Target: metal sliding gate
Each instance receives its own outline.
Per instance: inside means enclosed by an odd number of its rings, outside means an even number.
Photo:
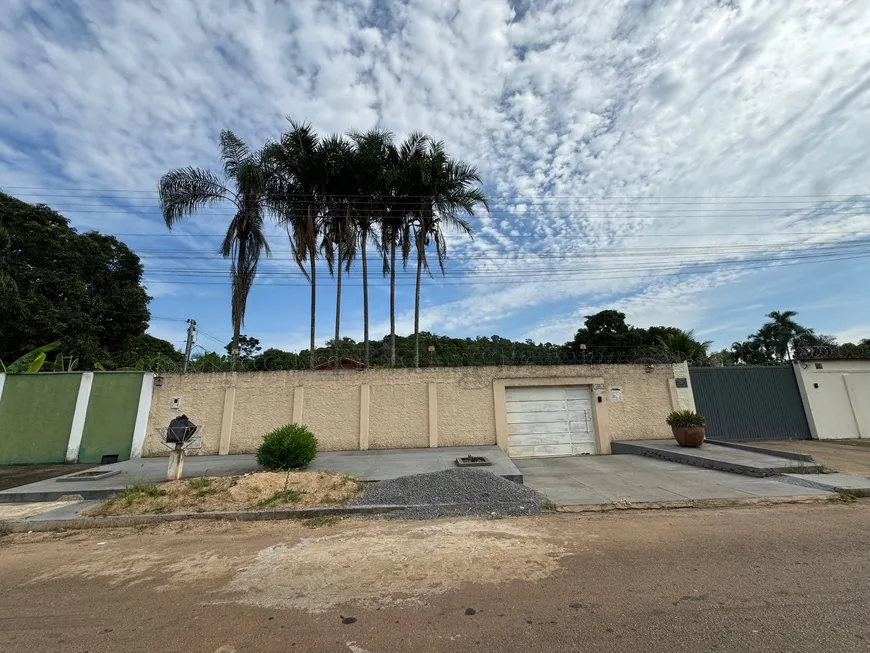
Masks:
[[[794,440],[810,439],[811,437],[795,374],[791,366],[737,366],[690,368],[690,375],[697,412],[707,417],[707,437],[711,439],[731,441]]]

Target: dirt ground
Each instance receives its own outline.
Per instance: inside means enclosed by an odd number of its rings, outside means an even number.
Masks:
[[[347,476],[326,472],[257,472],[239,476],[225,477],[202,477],[153,485],[134,486],[104,503],[87,510],[83,514],[94,516],[189,512],[226,511],[319,506],[341,504],[358,495],[362,490],[362,483]]]
[[[867,651],[870,640],[870,502],[856,502],[732,509],[565,515],[495,520],[471,519],[407,522],[350,519],[315,528],[300,522],[240,523],[176,523],[147,528],[9,535],[0,539],[0,649],[6,653],[183,651],[209,653],[293,651],[377,653],[388,651],[573,651],[670,653],[674,651]]]
[[[756,445],[765,448],[809,454],[819,463],[836,472],[858,475],[870,478],[870,440],[815,440],[793,441],[761,442]]]
[[[95,467],[95,464],[38,464],[34,465],[0,465],[0,490],[12,488],[31,483],[81,471]]]

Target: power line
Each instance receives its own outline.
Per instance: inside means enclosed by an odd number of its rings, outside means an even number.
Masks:
[[[563,283],[569,281],[582,281],[624,279],[655,276],[656,278],[707,274],[729,265],[737,267],[737,271],[797,266],[823,262],[863,259],[870,257],[870,252],[858,254],[801,259],[776,259],[752,261],[740,261],[674,266],[663,266],[652,268],[627,267],[614,269],[615,272],[631,271],[635,274],[624,275],[610,274],[603,276],[583,276],[581,272],[598,274],[609,270],[592,268],[579,271],[549,271],[531,274],[520,274],[513,276],[501,274],[493,275],[462,275],[463,281],[439,281],[438,286],[503,285],[509,280],[515,283]],[[226,285],[230,281],[181,281],[178,276],[226,276],[221,274],[209,275],[179,275],[164,279],[145,279],[143,283],[147,286],[149,282],[170,283],[182,285]],[[271,281],[266,285],[296,287],[306,287],[310,285],[298,275],[299,281]],[[369,286],[389,286],[389,280],[377,278],[369,280]],[[402,283],[397,281],[397,287],[413,287],[414,283]],[[361,283],[355,283],[348,280],[345,285],[352,287],[361,287]],[[651,273],[662,273],[670,270],[678,270],[674,273],[649,275]],[[480,280],[489,277],[494,280]],[[684,270],[691,266],[693,270]]]
[[[859,192],[848,194],[755,195],[734,195],[730,196],[716,195],[707,196],[693,195],[656,196],[642,195],[633,196],[629,195],[603,195],[593,196],[571,195],[550,195],[494,194],[489,197],[540,198],[544,197],[582,199],[619,199],[624,200],[660,198],[665,199],[686,199],[690,200],[707,199],[767,199],[853,197],[866,194],[867,188]],[[68,192],[132,193],[147,193],[157,195],[159,191],[152,189],[103,189],[81,188],[63,188],[36,186],[5,186],[0,183],[0,188],[27,190]],[[329,194],[333,197],[370,197],[369,195],[357,194]],[[310,194],[291,194],[283,193],[280,195],[306,197]],[[424,196],[415,196],[411,195],[403,197],[419,198]]]

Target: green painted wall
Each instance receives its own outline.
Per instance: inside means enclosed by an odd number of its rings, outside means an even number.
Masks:
[[[95,373],[78,458],[79,463],[99,463],[103,455],[117,454],[119,461],[129,459],[143,376],[142,371],[133,373]]]
[[[0,464],[59,463],[64,462],[81,378],[81,374],[54,373],[50,374],[27,374],[7,375],[0,405]]]

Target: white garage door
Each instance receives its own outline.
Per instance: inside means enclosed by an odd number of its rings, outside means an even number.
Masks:
[[[594,429],[592,415],[592,391],[586,387],[558,386],[506,388],[507,416],[509,439],[509,455],[515,458],[596,454]]]

